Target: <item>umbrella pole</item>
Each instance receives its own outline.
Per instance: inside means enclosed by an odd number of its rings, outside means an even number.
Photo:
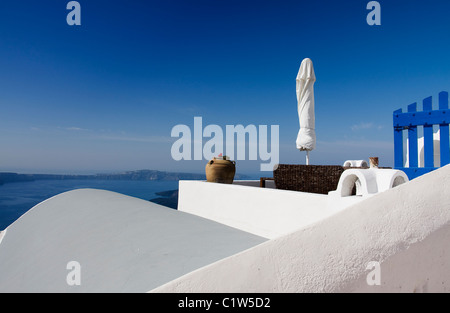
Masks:
[[[309,151],[306,151],[306,165],[309,165]]]

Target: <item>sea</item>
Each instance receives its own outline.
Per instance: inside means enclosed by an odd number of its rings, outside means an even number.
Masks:
[[[160,197],[155,193],[178,189],[178,181],[137,181],[115,180],[37,180],[30,182],[22,182],[6,183],[0,186],[0,231],[3,230],[34,206],[47,199],[58,194],[68,191],[83,188],[90,188],[107,190],[116,192],[146,200],[149,200]]]

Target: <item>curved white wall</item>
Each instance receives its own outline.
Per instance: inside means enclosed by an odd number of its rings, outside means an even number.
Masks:
[[[8,227],[0,246],[0,293],[9,292],[146,292],[194,270],[264,242],[264,239],[229,227],[147,201],[105,190],[85,189],[77,189],[57,195],[35,206]],[[80,275],[80,285],[69,285],[66,279],[71,271],[67,271],[67,264],[76,261],[81,266]]]
[[[274,239],[255,247],[195,271],[153,290],[155,292],[345,292],[349,291],[376,292],[416,292],[420,291],[439,292],[450,291],[450,196],[450,165],[407,183],[372,197],[319,222],[284,236]],[[381,285],[369,286],[365,281],[370,272],[366,266],[373,261],[380,262]]]
[[[328,195],[323,195],[274,189],[249,187],[244,185],[211,183],[202,181],[179,181],[179,193],[178,210],[199,216],[267,238],[272,239],[296,230],[304,226],[318,221],[339,211],[341,207],[329,207]],[[336,202],[341,201],[337,198]]]

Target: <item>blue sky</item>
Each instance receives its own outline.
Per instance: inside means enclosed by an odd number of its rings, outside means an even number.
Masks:
[[[367,0],[333,1],[210,1],[117,1],[81,0],[81,26],[67,26],[67,1],[5,1],[0,2],[0,171],[59,173],[85,173],[145,169],[203,172],[206,161],[173,161],[169,150],[176,139],[170,137],[171,129],[178,124],[193,126],[194,116],[202,116],[204,125],[280,125],[280,163],[304,163],[304,154],[295,149],[298,125],[295,79],[302,59],[309,57],[314,63],[317,80],[315,86],[317,149],[310,153],[313,164],[341,164],[348,159],[366,159],[370,156],[380,156],[380,165],[393,166],[393,144],[392,111],[450,89],[450,34],[450,1],[381,1],[381,27],[366,24]],[[243,161],[238,164],[238,172],[257,173],[260,161]]]

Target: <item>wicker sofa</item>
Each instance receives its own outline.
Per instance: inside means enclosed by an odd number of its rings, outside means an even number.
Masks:
[[[276,187],[278,189],[297,191],[322,194],[328,194],[328,192],[336,190],[341,175],[348,167],[329,165],[300,165],[280,164],[275,168],[273,173]]]

